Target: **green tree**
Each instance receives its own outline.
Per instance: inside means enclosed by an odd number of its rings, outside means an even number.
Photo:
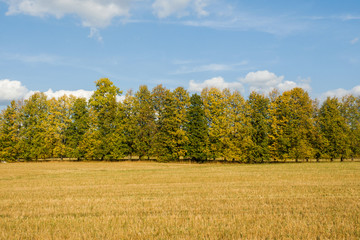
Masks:
[[[270,105],[270,100],[265,96],[256,92],[252,92],[249,97],[246,103],[246,126],[250,133],[251,139],[247,147],[247,156],[251,161],[258,162],[262,162],[269,159],[270,155],[269,143],[269,139],[270,125],[269,126],[270,115],[269,111]]]
[[[96,131],[99,131],[94,137],[99,137],[98,153],[100,154],[100,158],[106,160],[118,158],[124,154],[118,149],[122,149],[124,139],[122,138],[123,136],[119,135],[119,127],[120,121],[118,118],[119,111],[123,111],[120,105],[116,100],[117,96],[122,93],[110,80],[106,78],[102,78],[96,82],[96,89],[90,99],[89,102],[90,108],[91,106],[93,110],[95,115],[95,119]]]
[[[315,131],[314,106],[313,100],[309,97],[308,93],[301,88],[295,88],[291,90],[284,92],[283,97],[289,99],[288,101],[290,114],[289,118],[290,120],[288,124],[289,130],[288,130],[290,142],[289,156],[295,160],[302,159],[308,159],[314,156],[313,142],[317,140],[314,135]]]
[[[19,142],[21,149],[22,157],[28,160],[48,157],[48,151],[47,146],[45,140],[47,130],[46,128],[48,124],[47,122],[49,113],[46,94],[42,93],[34,93],[30,98],[24,101],[24,106],[20,109],[21,115],[21,120],[22,126],[20,130],[20,142]]]
[[[46,146],[47,155],[51,157],[59,157],[62,159],[68,154],[67,150],[66,141],[67,141],[65,133],[70,123],[70,112],[69,114],[70,107],[69,103],[70,99],[65,95],[57,99],[53,98],[47,101],[48,107],[48,114],[47,118],[45,122],[46,126],[45,142]]]
[[[177,88],[172,92],[159,85],[153,89],[153,93],[152,94],[156,116],[156,131],[154,143],[155,152],[159,159],[163,161],[179,160],[180,158],[185,156],[186,151],[185,148],[187,140],[186,133],[184,129],[184,124],[186,120],[186,111],[189,101],[188,93],[182,88]]]
[[[104,153],[100,147],[103,144],[102,139],[103,139],[98,128],[97,121],[98,121],[96,112],[95,112],[93,108],[89,107],[88,110],[88,127],[79,144],[79,151],[84,154],[84,158],[87,160],[91,160],[100,159],[104,157],[103,153]]]
[[[133,155],[136,154],[136,147],[137,127],[138,127],[136,117],[136,111],[135,104],[136,99],[134,95],[133,94],[132,90],[129,90],[126,94],[123,102],[124,110],[124,136],[126,148],[125,152],[129,157],[131,161]]]
[[[126,119],[125,118],[125,111],[124,106],[122,102],[117,102],[117,109],[115,112],[115,118],[113,123],[114,129],[115,130],[111,132],[110,138],[110,142],[108,139],[109,146],[110,144],[111,154],[111,158],[114,159],[119,159],[123,158],[126,154],[127,150],[126,138],[125,133],[126,133],[125,126]]]
[[[186,132],[187,116],[186,114],[190,104],[190,97],[188,92],[182,87],[177,87],[173,92],[174,103],[175,113],[175,121],[174,142],[175,142],[173,150],[173,154],[176,159],[186,156],[186,147],[188,142],[188,138]]]
[[[229,159],[241,161],[245,161],[246,158],[245,153],[245,148],[249,140],[249,135],[247,129],[245,125],[245,114],[244,109],[245,105],[245,101],[240,92],[236,91],[230,92],[230,89],[224,89],[222,92],[224,104],[224,111],[221,116],[221,129],[220,136],[221,146],[223,149],[223,155],[225,159]]]
[[[202,91],[201,96],[203,100],[205,114],[207,121],[208,126],[209,144],[208,146],[209,158],[215,159],[219,157],[224,157],[225,152],[228,147],[229,140],[227,136],[226,115],[225,109],[226,105],[222,91],[217,88],[211,87],[213,88],[206,88]]]
[[[14,161],[18,159],[19,155],[19,148],[18,144],[19,140],[19,131],[20,127],[19,116],[18,104],[13,100],[9,106],[3,110],[0,116],[0,159],[6,161]]]
[[[208,132],[208,128],[202,98],[197,94],[193,94],[190,99],[190,105],[187,114],[187,121],[186,130],[188,138],[187,152],[187,156],[191,159],[197,161],[203,161],[207,160],[207,152]]]
[[[135,130],[136,134],[134,141],[134,148],[136,153],[140,159],[146,155],[149,159],[153,153],[154,149],[152,148],[153,146],[155,131],[155,113],[151,96],[151,93],[145,85],[142,85],[136,93],[134,101],[134,107],[133,111],[134,115],[134,119],[136,122]]]
[[[322,158],[328,158],[327,151],[328,142],[323,133],[321,129],[320,112],[320,104],[318,100],[314,100],[314,111],[313,109],[314,115],[314,121],[315,125],[314,132],[314,141],[313,139],[312,144],[314,151],[314,158],[315,156],[317,163]]]
[[[173,134],[175,126],[174,118],[175,114],[174,100],[171,91],[167,89],[161,85],[157,85],[152,91],[151,95],[155,112],[155,124],[156,128],[154,133],[153,152],[157,157],[161,161],[169,161],[173,160],[172,152],[174,145],[173,138]]]
[[[85,157],[85,151],[79,147],[84,139],[85,135],[89,128],[89,115],[87,102],[85,98],[75,98],[72,102],[70,109],[70,118],[71,122],[70,122],[68,127],[65,132],[65,136],[67,140],[66,146],[68,147],[69,157],[77,158],[79,160]]]
[[[348,95],[342,98],[341,111],[342,115],[345,119],[347,127],[348,132],[346,134],[348,139],[349,147],[349,153],[352,158],[359,157],[360,155],[360,97],[356,97],[352,95]]]
[[[282,136],[283,138],[283,127],[285,122],[287,122],[282,119],[282,114],[279,114],[280,109],[279,105],[281,101],[280,97],[280,93],[276,90],[274,90],[269,94],[270,104],[269,110],[270,118],[270,123],[269,144],[270,156],[275,162],[276,160],[284,158],[282,151],[283,147],[281,141]]]
[[[282,95],[278,95],[271,103],[270,114],[271,112],[271,132],[270,137],[272,144],[273,155],[281,159],[291,158],[296,160],[301,159],[308,159],[314,155],[314,150],[312,146],[312,142],[314,139],[314,135],[315,121],[313,117],[314,113],[313,102],[310,98],[307,92],[300,88],[296,88],[284,92]]]
[[[319,126],[327,144],[325,150],[326,150],[326,154],[330,157],[331,161],[335,158],[340,158],[341,161],[349,155],[349,149],[350,151],[349,143],[349,139],[347,135],[349,132],[345,117],[341,113],[341,104],[338,99],[339,98],[334,97],[332,98],[328,97],[323,103],[320,109],[319,114]]]

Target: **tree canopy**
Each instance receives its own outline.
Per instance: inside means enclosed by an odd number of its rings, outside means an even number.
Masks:
[[[155,159],[159,161],[177,161],[181,160],[210,161],[215,160],[249,162],[284,161],[291,159],[296,161],[322,158],[333,159],[360,158],[360,97],[351,95],[342,98],[330,97],[321,102],[311,99],[308,93],[301,88],[297,88],[281,93],[275,90],[268,95],[252,92],[246,100],[239,92],[228,89],[206,88],[199,94],[191,94],[182,87],[171,90],[159,85],[150,90],[144,84],[135,92],[129,90],[120,102],[119,97],[123,92],[106,77],[95,82],[97,88],[89,99],[66,96],[50,99],[43,93],[35,93],[28,99],[17,102],[13,101],[0,113],[0,159],[7,161],[28,161],[47,158],[68,158],[86,160]]]

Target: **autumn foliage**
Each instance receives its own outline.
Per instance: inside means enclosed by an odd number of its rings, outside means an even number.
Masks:
[[[321,103],[310,98],[309,94],[299,87],[282,93],[274,91],[267,95],[254,92],[246,99],[237,91],[232,91],[228,89],[206,88],[199,94],[191,94],[182,87],[171,90],[159,85],[150,91],[147,86],[140,86],[137,92],[128,91],[122,101],[117,98],[123,93],[107,78],[96,81],[96,90],[89,100],[72,96],[48,99],[44,93],[35,93],[29,99],[17,102],[13,101],[0,115],[0,159],[7,161],[32,160],[53,158],[87,160],[153,159],[159,161],[175,161],[182,160],[205,161],[217,160],[247,162],[252,163],[256,162],[318,159],[344,159],[360,157],[360,98],[350,95],[341,99],[329,97]]]

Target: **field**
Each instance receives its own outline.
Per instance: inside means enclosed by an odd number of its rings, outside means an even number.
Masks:
[[[360,239],[360,162],[262,164],[258,165],[218,164],[165,164],[148,162],[47,162],[45,163],[28,163],[0,164],[0,239],[237,239],[241,238],[252,239],[329,239]]]

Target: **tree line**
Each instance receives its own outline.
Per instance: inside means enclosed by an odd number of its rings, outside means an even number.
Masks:
[[[184,160],[202,161],[217,160],[245,162],[256,162],[318,159],[337,159],[356,158],[360,157],[360,97],[349,95],[342,98],[329,97],[321,103],[310,98],[309,94],[300,87],[281,93],[275,90],[266,95],[252,92],[246,100],[238,91],[222,90],[215,88],[206,88],[199,94],[191,94],[182,87],[171,90],[159,85],[150,90],[143,84],[136,92],[128,91],[122,101],[117,101],[117,96],[123,93],[108,78],[96,81],[96,89],[89,100],[72,96],[48,99],[44,93],[34,93],[28,100],[14,101],[0,113],[0,159],[7,161],[28,161],[49,158],[69,158],[84,160],[154,159],[160,161],[173,161]]]

